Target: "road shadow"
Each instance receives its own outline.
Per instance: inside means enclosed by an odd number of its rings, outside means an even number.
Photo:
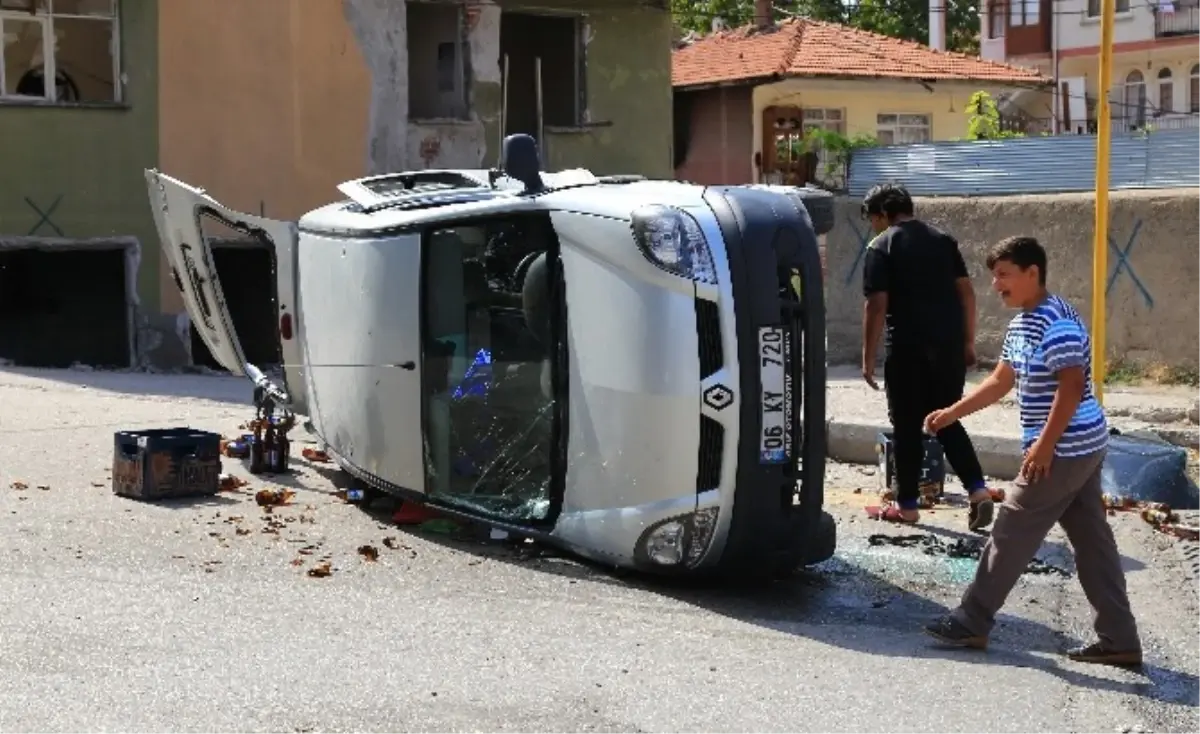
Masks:
[[[458,531],[445,532],[446,523],[434,525],[437,530],[392,522],[395,500],[377,503],[384,495],[368,492],[369,500],[357,507],[378,524],[395,528],[395,532],[477,557],[561,578],[572,584],[600,584],[660,596],[748,624],[811,639],[867,655],[921,659],[944,659],[991,666],[1000,665],[1041,670],[1073,686],[1133,696],[1156,702],[1193,707],[1200,705],[1200,679],[1192,672],[1176,670],[1149,662],[1139,671],[1120,672],[1108,677],[1109,670],[1068,662],[1060,656],[1067,647],[1080,642],[1038,621],[1001,613],[987,653],[940,647],[922,633],[921,625],[949,611],[945,605],[903,586],[902,574],[883,573],[867,567],[841,552],[831,560],[774,582],[725,584],[709,580],[677,579],[655,576],[590,561],[538,542],[516,537],[504,540],[489,539],[489,525],[457,519]],[[333,489],[315,488],[311,477],[289,476],[295,487],[328,494],[363,485],[332,463],[304,462]],[[923,525],[918,529],[949,538],[979,539],[976,534]],[[1072,556],[1061,542],[1058,548],[1043,548],[1041,555],[1059,564]],[[1143,567],[1136,559],[1125,559],[1131,568]],[[930,581],[910,578],[906,580],[916,586]],[[898,550],[920,556],[920,549]]]
[[[0,376],[9,377],[4,383],[20,385],[23,380],[35,386],[38,379],[95,390],[133,396],[172,398],[187,398],[243,405],[252,410],[253,385],[245,378],[225,373],[156,373],[136,371],[99,370],[79,368],[69,369],[32,368],[5,366],[0,368]]]
[[[1200,704],[1200,679],[1194,673],[1170,669],[1150,662],[1139,671],[1118,672],[1115,677],[1085,671],[1086,665],[1068,662],[1061,655],[1067,647],[1080,643],[1037,621],[1001,613],[988,652],[941,647],[921,632],[922,625],[950,610],[944,605],[900,586],[888,578],[840,556],[775,582],[732,584],[659,577],[596,563],[542,544],[526,540],[488,541],[486,527],[462,523],[463,531],[453,534],[425,531],[419,526],[394,525],[397,532],[480,557],[581,583],[609,585],[669,598],[716,614],[778,632],[800,636],[868,655],[925,659],[945,659],[992,666],[1000,665],[1041,670],[1074,686],[1129,695],[1158,702],[1194,707]],[[380,523],[390,523],[390,513],[373,512],[364,507],[363,511]]]

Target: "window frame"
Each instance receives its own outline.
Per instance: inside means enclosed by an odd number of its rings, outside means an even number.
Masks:
[[[471,84],[470,73],[466,57],[469,52],[469,46],[463,42],[462,30],[466,28],[469,20],[465,5],[452,5],[426,0],[411,0],[406,5],[406,42],[411,50],[412,44],[407,35],[413,32],[414,25],[411,16],[414,6],[423,6],[453,11],[455,15],[455,24],[457,31],[453,40],[439,43],[439,47],[452,42],[454,49],[454,61],[453,78],[455,87],[452,93],[455,99],[455,109],[451,115],[411,115],[411,98],[413,86],[411,77],[412,71],[411,55],[406,77],[409,86],[410,102],[409,121],[418,123],[445,120],[468,121],[471,117],[470,88]],[[439,73],[436,58],[431,69],[435,74]],[[444,93],[439,89],[438,94]]]
[[[1101,14],[1101,6],[1102,0],[1088,0],[1086,10],[1086,17],[1090,19],[1100,18]],[[1123,14],[1127,14],[1131,12],[1131,5],[1130,0],[1115,0],[1115,14],[1119,15]]]
[[[1148,85],[1144,74],[1139,70],[1135,69],[1127,74],[1121,85],[1121,100],[1122,114],[1120,118],[1127,122],[1131,121],[1137,124],[1143,124],[1145,120],[1145,111],[1148,101]],[[1134,103],[1130,104],[1131,95],[1135,98]]]
[[[1190,114],[1200,114],[1200,62],[1192,66],[1189,73],[1188,108]]]
[[[892,142],[882,144],[887,145],[902,145],[927,143],[933,141],[932,130],[933,117],[932,113],[899,112],[878,112],[876,116],[876,137],[879,138],[884,131],[890,132],[892,136]],[[920,141],[913,141],[897,142],[897,133],[903,129],[907,130],[920,129],[925,130],[925,139]],[[920,117],[925,119],[925,125],[920,125],[900,122],[902,117]],[[893,122],[885,122],[883,118],[893,117]]]
[[[1040,0],[1009,0],[1010,4],[1008,16],[1008,27],[1028,27],[1041,25],[1041,13]]]
[[[801,135],[805,139],[811,129],[817,128],[834,132],[840,135],[846,136],[846,113],[845,108],[812,106],[814,107],[800,107]],[[814,152],[817,157],[817,180],[824,180],[826,171],[830,167],[829,158],[829,151],[819,146]],[[809,116],[819,112],[821,117]]]
[[[987,5],[988,35],[988,40],[1000,39],[1005,37],[1008,24],[1008,19],[1003,0],[993,0]]]
[[[473,217],[457,218],[429,224],[420,229],[417,240],[420,251],[419,299],[420,349],[419,353],[421,402],[420,411],[421,437],[427,447],[431,445],[432,410],[435,396],[452,393],[449,382],[442,386],[426,368],[432,357],[428,348],[436,337],[431,325],[434,312],[428,299],[437,288],[430,269],[435,265],[429,254],[436,233],[475,228],[483,230],[485,239],[498,228],[510,225],[541,229],[546,236],[548,275],[550,280],[549,329],[552,344],[542,346],[548,353],[542,360],[550,362],[551,404],[540,409],[550,411],[550,437],[546,512],[545,516],[520,518],[489,512],[481,507],[438,491],[432,480],[437,476],[431,451],[427,449],[422,462],[423,488],[419,491],[428,498],[444,500],[466,514],[477,518],[536,528],[552,528],[562,511],[565,497],[569,438],[569,374],[571,355],[566,310],[567,306],[562,256],[562,245],[549,214],[542,212],[506,212]],[[489,343],[487,349],[494,354],[496,345]],[[489,281],[489,297],[495,294]],[[470,348],[463,355],[470,360]]]
[[[86,15],[54,11],[54,0],[28,0],[31,10],[0,8],[0,104],[32,104],[57,107],[120,106],[125,105],[122,72],[121,0],[111,0],[111,11],[109,15],[94,14]],[[63,101],[58,99],[57,79],[57,41],[54,29],[55,18],[62,19],[73,19],[110,24],[112,30],[110,43],[112,60],[113,90],[112,99],[100,101]],[[40,23],[42,35],[43,76],[51,82],[44,85],[44,96],[38,97],[6,93],[8,72],[3,56],[3,29],[5,20]]]
[[[502,10],[501,23],[502,30],[505,15],[562,19],[572,21],[572,92],[571,96],[572,112],[570,120],[567,124],[546,121],[544,108],[540,125],[542,133],[569,133],[583,131],[596,124],[589,116],[589,101],[587,71],[589,20],[589,12],[579,10],[516,7]],[[500,54],[502,89],[509,82],[504,77],[504,56],[507,49],[501,39]]]
[[[1174,75],[1168,67],[1163,67],[1159,71],[1156,77],[1158,99],[1157,112],[1158,116],[1160,116],[1174,113]]]

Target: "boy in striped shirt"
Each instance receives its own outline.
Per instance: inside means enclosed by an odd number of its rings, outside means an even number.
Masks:
[[[925,429],[931,432],[997,402],[1017,384],[1024,458],[1013,492],[1003,501],[973,581],[956,610],[926,627],[926,632],[947,644],[984,649],[999,609],[1055,523],[1061,524],[1076,554],[1077,575],[1094,612],[1098,642],[1067,652],[1074,661],[1140,666],[1142,655],[1138,630],[1130,607],[1119,553],[1101,495],[1101,471],[1109,440],[1104,412],[1092,391],[1090,341],[1080,316],[1068,302],[1046,290],[1046,252],[1032,237],[1012,237],[999,242],[990,252],[986,263],[993,276],[993,287],[1008,307],[1022,309],[1008,327],[999,365],[972,393],[950,407],[928,415]]]

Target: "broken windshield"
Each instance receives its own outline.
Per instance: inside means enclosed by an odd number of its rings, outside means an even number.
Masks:
[[[424,301],[425,335],[422,373],[426,396],[424,416],[426,487],[431,498],[518,523],[546,519],[550,509],[555,403],[551,378],[553,349],[545,265],[554,237],[544,218],[507,218],[431,232],[426,236]]]

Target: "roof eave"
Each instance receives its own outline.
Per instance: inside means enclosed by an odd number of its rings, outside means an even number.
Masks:
[[[740,79],[682,84],[673,84],[673,89],[677,91],[699,91],[707,89],[754,86],[775,82],[785,77],[776,74],[761,76]]]
[[[826,79],[842,81],[902,81],[933,84],[940,83],[952,83],[977,85],[982,84],[1053,86],[1053,81],[1049,79],[1012,78],[1008,79],[996,78],[960,78],[876,75],[819,74],[809,73],[791,73],[783,75],[778,75],[776,79]]]
[[[772,74],[746,78],[682,84],[673,84],[673,89],[680,91],[695,91],[724,87],[754,86],[771,83],[787,79],[824,79],[842,81],[895,81],[932,84],[943,83],[974,85],[985,85],[1053,87],[1053,79],[1008,78],[960,78],[876,75],[821,74],[805,73]]]

